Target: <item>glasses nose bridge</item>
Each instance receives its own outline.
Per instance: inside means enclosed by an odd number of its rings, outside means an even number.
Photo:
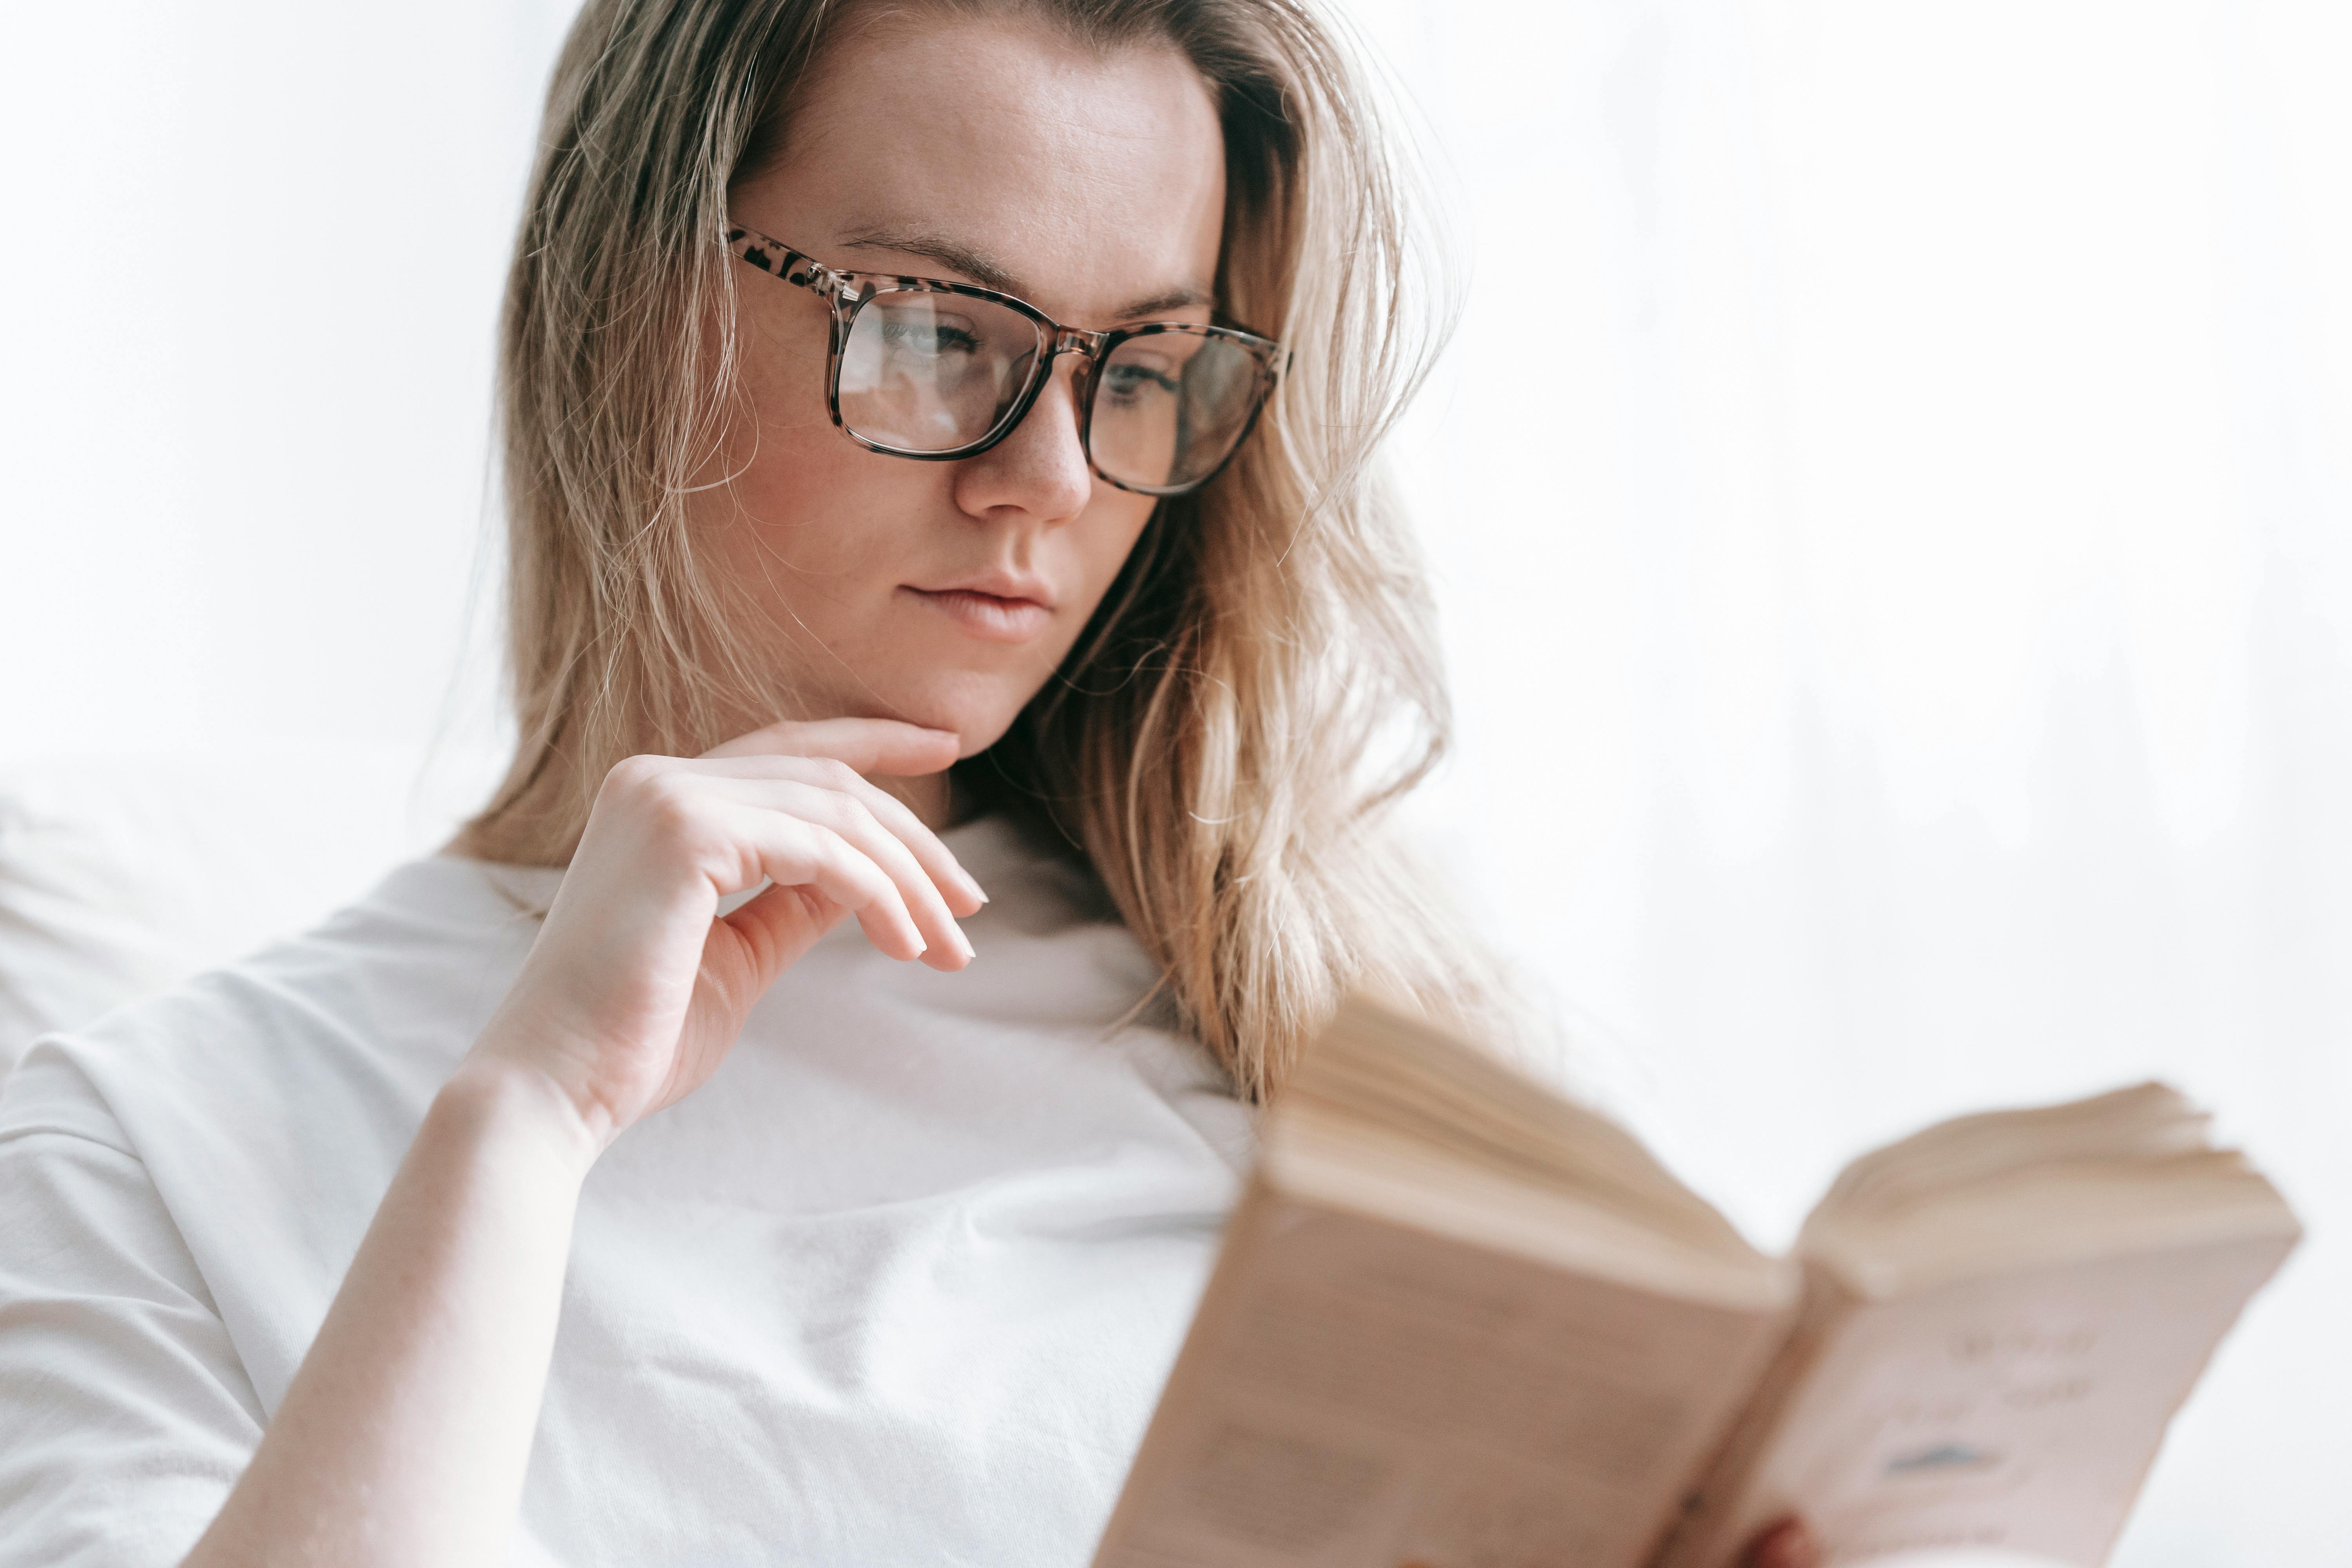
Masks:
[[[1052,338],[1045,355],[1050,372],[1051,362],[1065,354],[1075,354],[1088,362],[1097,361],[1109,337],[1109,333],[1053,323],[1051,327]]]
[[[1047,322],[1045,330],[1050,334],[1034,385],[1041,392],[1055,372],[1059,358],[1066,354],[1076,355],[1079,362],[1073,378],[1072,392],[1076,404],[1081,410],[1091,401],[1094,376],[1101,364],[1101,358],[1111,333]],[[1082,430],[1088,422],[1082,411],[1078,418]]]

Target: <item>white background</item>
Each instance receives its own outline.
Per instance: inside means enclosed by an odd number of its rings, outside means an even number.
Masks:
[[[2232,1340],[2168,1446],[2119,1563],[2352,1565],[2352,11],[2331,1],[1363,0],[1358,10],[1423,117],[1467,285],[1462,331],[1398,449],[1437,567],[1462,715],[1459,759],[1424,807],[1494,929],[1573,1009],[1588,1058],[1693,1179],[1764,1240],[1779,1242],[1844,1157],[1941,1114],[2163,1074],[2216,1107],[2304,1211],[2313,1238]],[[0,16],[0,757],[246,743],[443,747],[418,824],[467,788],[492,710],[481,590],[490,330],[541,89],[567,9],[556,0],[425,0],[404,6],[122,4]]]

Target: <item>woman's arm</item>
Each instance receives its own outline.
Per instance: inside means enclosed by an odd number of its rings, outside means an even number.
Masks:
[[[857,775],[935,773],[954,760],[954,736],[877,720],[773,726],[699,760],[632,758],[607,778],[545,924],[508,998],[425,1115],[311,1347],[230,1498],[186,1561],[190,1568],[489,1564],[505,1559],[551,1352],[574,1211],[583,1180],[604,1148],[635,1121],[696,1089],[721,1062],[758,996],[828,929],[853,913],[882,952],[953,970],[971,955],[954,921],[985,898],[934,835],[904,806]],[[774,884],[730,914],[719,904],[765,881]]]
[[[435,1099],[317,1335],[248,1468],[187,1561],[188,1564],[467,1563],[501,1561],[518,1503],[552,1344],[574,1205],[598,1146],[541,1079],[492,1063],[467,1065]]]

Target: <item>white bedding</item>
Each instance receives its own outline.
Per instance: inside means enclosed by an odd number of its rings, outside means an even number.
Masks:
[[[434,846],[454,825],[457,812],[427,795],[421,753],[386,746],[277,746],[20,759],[0,763],[0,1076],[40,1031],[71,1026],[303,928],[357,896],[390,866]]]

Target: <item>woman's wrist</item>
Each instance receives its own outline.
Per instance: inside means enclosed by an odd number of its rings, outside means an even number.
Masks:
[[[478,1048],[467,1057],[441,1089],[428,1116],[460,1136],[487,1142],[509,1155],[530,1161],[556,1177],[580,1183],[610,1140],[614,1130],[599,1124],[551,1075],[494,1049]]]

